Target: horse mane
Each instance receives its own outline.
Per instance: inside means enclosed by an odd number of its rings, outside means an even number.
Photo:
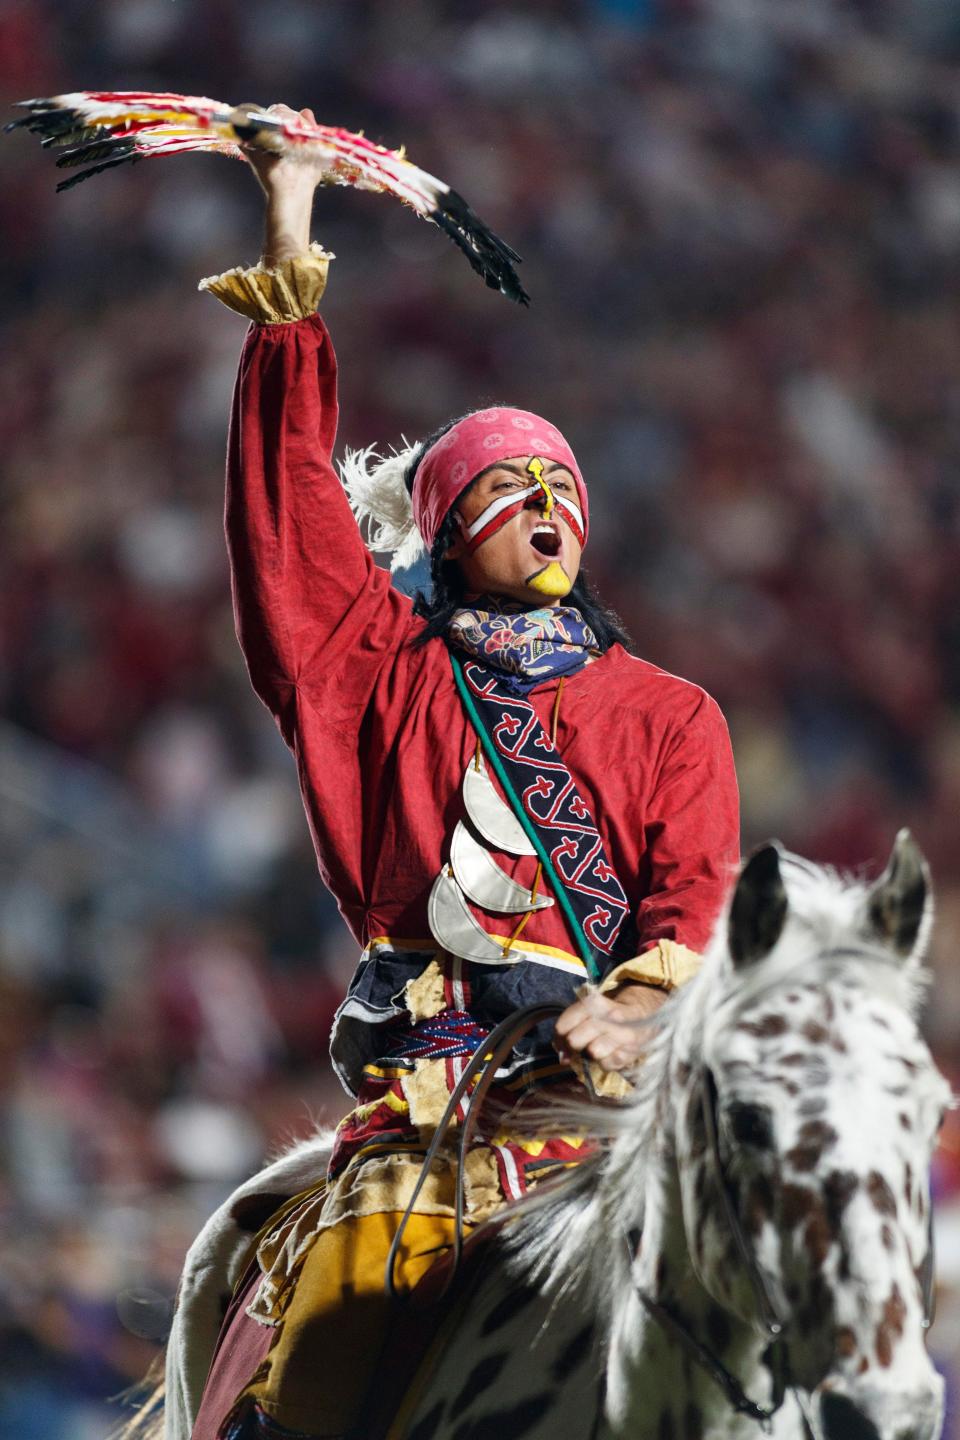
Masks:
[[[710,1038],[767,995],[810,977],[868,987],[872,996],[887,999],[915,1018],[929,977],[921,963],[933,918],[929,902],[910,957],[898,957],[871,935],[867,921],[868,884],[783,851],[780,866],[790,908],[782,937],[764,959],[737,969],[727,947],[729,902],[716,926],[698,975],[674,995],[647,1024],[653,1035],[632,1094],[617,1107],[588,1100],[541,1106],[536,1117],[540,1124],[577,1125],[599,1141],[598,1152],[556,1181],[549,1181],[518,1205],[502,1229],[508,1266],[517,1277],[538,1287],[558,1303],[573,1294],[599,1319],[604,1333],[632,1287],[628,1237],[642,1230],[657,1231],[662,1218],[648,1202],[651,1182],[662,1178],[663,1125],[667,1115],[670,1060],[679,1034],[690,1042],[689,1055],[699,1061]]]
[[[632,1230],[642,1230],[646,1219],[644,1178],[655,1155],[659,1132],[659,1119],[676,1021],[682,1011],[696,1005],[702,988],[702,973],[668,1000],[654,1018],[642,1022],[651,1032],[651,1041],[631,1095],[615,1107],[593,1101],[547,1103],[526,1118],[540,1129],[579,1127],[600,1143],[599,1151],[557,1179],[545,1181],[513,1210],[502,1230],[508,1267],[522,1280],[533,1284],[559,1302],[575,1291],[594,1313],[611,1313],[629,1282],[629,1262],[623,1238]]]

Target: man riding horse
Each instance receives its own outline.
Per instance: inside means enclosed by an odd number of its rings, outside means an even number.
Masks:
[[[466,1221],[474,1225],[586,1152],[582,1137],[534,1137],[517,1112],[549,1087],[580,1085],[587,1064],[599,1089],[616,1094],[642,1053],[644,1019],[695,970],[739,854],[736,784],[726,727],[717,706],[701,689],[627,653],[620,628],[579,574],[588,528],[587,488],[571,449],[554,425],[525,410],[499,406],[472,412],[399,457],[348,456],[344,479],[357,512],[379,522],[378,546],[409,544],[413,523],[430,557],[434,592],[411,604],[372,561],[331,460],[337,424],[336,359],[318,308],[331,258],[309,240],[317,169],[311,163],[249,151],[266,199],[266,243],[260,265],[202,282],[207,290],[253,322],[243,351],[230,429],[226,522],[238,632],[254,686],[294,754],[320,870],[363,954],[332,1031],[332,1061],[355,1106],[340,1124],[327,1176],[266,1221],[233,1324],[266,1336],[251,1374],[236,1373],[229,1427],[205,1405],[194,1436],[346,1435],[365,1395],[401,1324],[384,1291],[385,1262],[439,1118],[469,1059],[505,1015],[537,1001],[563,1004],[561,1017],[526,1034],[501,1066],[465,1169]],[[453,1154],[444,1149],[419,1192],[394,1269],[397,1289],[410,1290],[454,1236]]]

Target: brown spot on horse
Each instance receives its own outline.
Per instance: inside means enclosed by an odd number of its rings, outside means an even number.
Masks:
[[[818,1206],[814,1211],[807,1224],[804,1237],[804,1243],[811,1264],[817,1271],[824,1265],[831,1243],[831,1230],[828,1218],[824,1209]]]
[[[856,1354],[858,1347],[857,1339],[854,1331],[848,1326],[840,1326],[835,1333],[835,1347],[837,1355],[847,1359],[851,1358]]]
[[[819,1162],[825,1150],[837,1141],[837,1132],[824,1120],[809,1120],[802,1125],[798,1134],[798,1142],[785,1156],[788,1163],[798,1171],[807,1172],[813,1170]]]
[[[781,1213],[783,1224],[792,1229],[799,1225],[811,1212],[817,1202],[815,1193],[807,1187],[787,1183],[781,1187]]]
[[[897,1210],[896,1199],[888,1183],[879,1172],[873,1171],[868,1175],[866,1183],[867,1194],[878,1213],[892,1218],[896,1218]]]
[[[823,1182],[823,1194],[827,1216],[833,1236],[837,1237],[840,1231],[843,1213],[859,1186],[859,1179],[853,1171],[830,1171]]]
[[[742,1021],[737,1028],[742,1031],[760,1038],[775,1038],[785,1033],[789,1027],[785,1018],[777,1014],[769,1014],[756,1021]]]
[[[888,1368],[892,1362],[894,1345],[903,1333],[906,1311],[906,1307],[898,1287],[894,1282],[890,1295],[884,1305],[881,1320],[877,1326],[876,1337],[876,1346],[878,1361],[882,1368]]]
[[[754,1236],[758,1236],[772,1213],[774,1202],[773,1188],[768,1178],[762,1174],[758,1174],[751,1183],[746,1198],[746,1223],[748,1231]]]

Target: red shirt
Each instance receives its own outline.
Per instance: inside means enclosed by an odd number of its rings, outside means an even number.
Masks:
[[[424,625],[366,549],[331,460],[337,424],[336,360],[323,320],[317,315],[298,322],[251,327],[242,355],[230,431],[226,520],[238,633],[255,690],[273,714],[295,760],[321,873],[361,947],[379,938],[416,943],[430,951],[426,902],[463,808],[459,787],[477,741],[456,693],[447,648],[440,639],[414,649],[410,643]],[[665,937],[701,951],[708,938],[739,855],[737,789],[727,729],[717,704],[700,688],[629,655],[618,645],[565,681],[555,741],[599,827],[607,853],[634,908],[641,951]],[[354,994],[353,1019],[366,1022],[398,1014],[393,944],[373,949],[374,968],[385,957],[382,985],[370,977]],[[523,947],[575,953],[559,905],[534,913],[523,931]],[[557,681],[537,687],[529,697],[549,731]],[[533,859],[499,854],[496,861],[521,883],[532,883]],[[503,918],[476,912],[488,932],[509,934]],[[571,999],[576,977],[561,978]],[[340,1067],[355,1082],[353,1062]]]

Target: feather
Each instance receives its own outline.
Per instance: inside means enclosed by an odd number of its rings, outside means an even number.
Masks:
[[[57,193],[62,193],[88,178],[125,163],[135,163],[143,157],[139,154],[131,150],[116,154],[70,176],[66,179],[59,182],[56,187]]]
[[[63,95],[20,102],[27,113],[5,125],[6,132],[22,128],[40,136],[43,147],[67,147],[55,162],[61,167],[88,166],[56,187],[61,191],[122,162],[152,156],[204,150],[244,159],[244,145],[261,145],[276,153],[322,163],[324,182],[392,194],[440,229],[455,243],[487,285],[525,306],[529,299],[514,268],[521,258],[480,219],[459,194],[442,181],[413,165],[403,154],[371,142],[363,135],[306,121],[302,116],[280,117],[252,105],[233,107],[205,97],[143,92],[74,92]]]
[[[409,567],[426,554],[426,548],[414,521],[411,500],[404,479],[417,446],[410,446],[383,457],[371,446],[358,450],[348,449],[339,467],[344,488],[368,548],[375,553],[391,553],[391,572]]]

